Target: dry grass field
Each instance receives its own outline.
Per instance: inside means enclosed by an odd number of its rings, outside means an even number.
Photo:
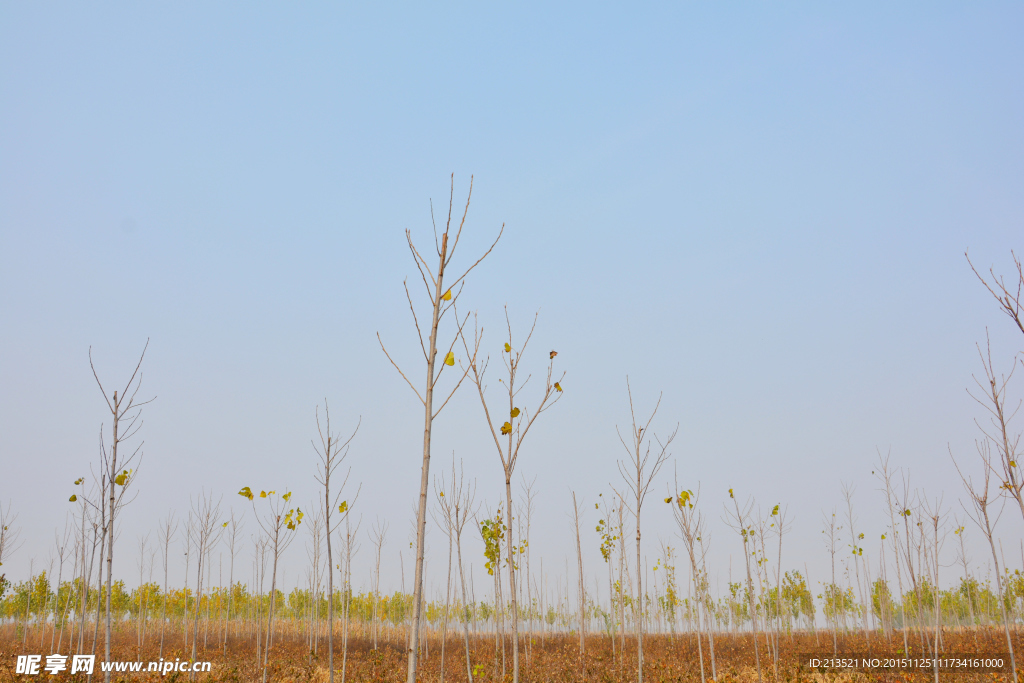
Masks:
[[[523,658],[521,680],[529,682],[575,682],[626,683],[637,680],[635,644],[628,636],[624,652],[617,645],[614,654],[608,637],[588,637],[584,657],[579,654],[577,635],[561,635],[536,638]],[[766,683],[811,681],[934,681],[933,670],[885,670],[858,667],[845,672],[812,670],[806,665],[808,657],[832,658],[832,643],[829,633],[784,635],[780,640],[778,675],[761,641],[762,680]],[[702,681],[695,639],[686,635],[653,635],[645,638],[645,682]],[[374,651],[371,640],[357,637],[350,640],[345,681],[399,683],[405,680],[406,659],[396,642],[381,642]],[[328,681],[324,646],[313,656],[304,638],[283,637],[272,646],[268,682]],[[261,681],[261,673],[251,641],[229,642],[226,653],[215,647],[202,652],[198,659],[212,662],[212,672],[195,676],[198,681]],[[722,683],[756,683],[758,679],[751,636],[721,634],[715,637],[717,682]],[[460,682],[468,679],[462,640],[452,636],[445,647],[443,679],[439,638],[429,643],[421,663],[419,678],[423,683]],[[943,634],[946,656],[987,654],[1006,657],[1003,633],[996,630],[950,630]],[[506,649],[506,672],[502,676],[502,657],[493,637],[477,636],[470,640],[474,682],[491,683],[511,681],[511,648]],[[894,635],[891,641],[875,632],[869,647],[861,634],[845,634],[839,638],[838,655],[869,656],[880,659],[897,655],[903,640]],[[28,676],[14,674],[17,654],[37,652],[8,637],[0,642],[0,681],[86,680],[69,674]],[[1002,671],[942,671],[939,680],[963,683],[1010,680],[1008,661]],[[165,676],[144,672],[114,676],[113,680],[136,681],[188,681],[188,674],[172,673]],[[133,638],[126,634],[116,642],[115,657],[134,661],[137,657]],[[180,639],[167,638],[164,659],[185,658]],[[142,653],[142,661],[157,660],[157,647],[149,644]],[[341,681],[341,647],[336,648],[337,680]],[[711,682],[710,664],[705,642],[705,677]],[[1015,649],[1024,644],[1020,632],[1016,634]],[[101,673],[92,680],[103,680]]]

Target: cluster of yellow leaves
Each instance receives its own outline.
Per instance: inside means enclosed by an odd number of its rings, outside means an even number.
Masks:
[[[285,516],[284,521],[286,528],[294,531],[301,522],[304,515],[300,508],[296,508],[287,512]]]

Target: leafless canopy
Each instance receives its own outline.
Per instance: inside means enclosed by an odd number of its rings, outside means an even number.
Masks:
[[[1012,250],[1011,255],[1018,275],[1017,282],[1007,285],[1004,277],[996,274],[991,266],[989,270],[989,280],[976,269],[966,251],[965,255],[972,270],[986,289],[997,301],[1003,313],[1012,319],[1020,331],[1024,334],[1024,320],[1022,320],[1022,307],[1021,296],[1024,289],[1024,271],[1021,261]]]
[[[992,359],[991,346],[988,340],[984,353],[978,345],[979,356],[982,362],[984,378],[974,377],[978,390],[968,392],[986,411],[990,418],[987,424],[975,420],[987,442],[995,448],[997,458],[982,458],[1000,480],[1000,490],[1015,501],[1024,516],[1024,480],[1021,476],[1019,466],[1021,439],[1021,433],[1013,431],[1011,424],[1021,407],[1020,403],[1011,408],[1007,408],[1007,387],[1016,369],[1016,364],[1007,376],[997,375]]]
[[[451,353],[469,317],[468,312],[460,321],[455,307],[462,292],[465,277],[491,253],[503,234],[504,223],[491,246],[452,282],[444,283],[444,275],[455,254],[468,213],[472,192],[473,178],[471,177],[470,186],[464,211],[451,244],[448,244],[450,230],[452,226],[454,189],[454,173],[452,179],[448,216],[444,231],[439,240],[433,206],[431,201],[431,215],[436,251],[439,261],[439,268],[436,275],[413,242],[410,229],[405,231],[407,243],[422,280],[428,299],[437,312],[437,317],[430,332],[435,336],[437,327],[450,310],[455,315],[457,331],[453,336],[445,353]],[[416,312],[406,280],[403,285],[424,359],[428,363],[432,363],[431,354]],[[378,342],[388,359],[425,406],[426,400],[395,361],[385,347],[378,332]],[[448,395],[432,413],[432,417],[436,417],[455,393],[470,371],[467,366]],[[430,389],[434,388],[448,366],[443,362],[435,375],[428,380]]]
[[[645,422],[638,421],[631,393],[631,388],[627,377],[627,390],[629,397],[632,424],[631,439],[627,443],[618,426],[616,428],[620,441],[628,455],[628,459],[616,461],[619,471],[633,495],[636,506],[634,514],[641,508],[649,492],[651,483],[669,457],[668,449],[678,432],[678,424],[663,442],[654,434],[653,439],[657,446],[653,451],[648,431],[660,406],[663,394],[659,394],[658,400],[650,415]]]

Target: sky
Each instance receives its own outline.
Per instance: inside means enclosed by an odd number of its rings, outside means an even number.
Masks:
[[[983,271],[1010,274],[1012,249],[1024,251],[1024,8],[1015,3],[711,4],[413,4],[111,3],[89,6],[3,2],[0,19],[0,505],[16,514],[22,542],[3,567],[16,580],[50,565],[78,478],[96,472],[101,428],[109,440],[110,416],[90,369],[90,354],[107,389],[126,383],[148,339],[139,398],[155,398],[133,443],[144,453],[115,546],[115,574],[137,578],[140,536],[155,550],[159,520],[210,494],[245,521],[242,580],[250,580],[254,511],[239,488],[290,490],[307,511],[315,508],[316,411],[326,400],[340,432],[360,427],[348,455],[353,521],[362,520],[354,581],[369,586],[372,523],[389,521],[381,583],[392,590],[411,585],[411,523],[419,485],[423,414],[417,399],[381,351],[377,336],[417,383],[425,373],[403,287],[406,278],[421,320],[428,305],[404,234],[430,253],[431,215],[443,222],[451,196],[459,216],[473,178],[472,201],[452,269],[467,268],[505,228],[495,250],[468,276],[459,307],[476,315],[491,364],[488,397],[497,402],[499,358],[510,327],[517,345],[538,317],[522,370],[533,374],[521,403],[536,405],[551,349],[565,392],[528,433],[514,482],[535,481],[531,548],[556,583],[572,546],[571,493],[583,500],[587,576],[603,577],[593,505],[621,489],[619,436],[630,424],[627,377],[636,408],[661,438],[679,428],[642,515],[644,552],[653,566],[661,542],[680,548],[663,496],[673,487],[697,488],[710,526],[712,575],[723,585],[742,556],[741,541],[722,521],[730,487],[763,513],[782,503],[792,519],[782,564],[823,581],[829,559],[821,538],[822,516],[843,508],[841,486],[853,486],[857,523],[875,565],[888,514],[873,471],[881,454],[906,473],[922,498],[940,504],[947,533],[964,517],[962,487],[951,457],[978,473],[974,447],[985,412],[969,395],[987,334],[998,371],[1010,372],[1024,341],[972,273],[964,253]],[[432,479],[457,458],[476,485],[482,516],[502,499],[503,477],[477,394],[465,383],[434,424]],[[447,541],[433,522],[428,533],[428,583],[440,585]],[[997,528],[1014,567],[1024,523],[1009,507]],[[283,559],[286,585],[301,580],[308,536],[304,531]],[[484,585],[480,538],[470,529],[466,554]],[[986,550],[969,526],[971,561],[984,573]],[[184,576],[181,540],[172,547],[171,578]],[[955,545],[948,539],[943,563],[953,565]]]

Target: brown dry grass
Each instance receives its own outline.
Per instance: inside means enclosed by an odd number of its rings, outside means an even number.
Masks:
[[[626,683],[636,680],[635,641],[627,637],[625,652],[613,651],[607,637],[588,637],[586,655],[580,658],[576,635],[535,638],[530,654],[522,654],[521,680],[525,682],[575,682]],[[904,672],[865,671],[817,673],[806,668],[806,659],[811,653],[828,658],[833,654],[830,634],[782,636],[778,681],[813,683],[875,681],[932,681],[932,671]],[[645,680],[654,683],[701,680],[696,644],[693,636],[649,636],[645,638]],[[369,639],[355,638],[350,642],[347,681],[360,682],[402,683],[405,679],[405,661],[401,646],[383,642],[375,652]],[[310,654],[303,639],[283,637],[273,645],[268,680],[279,682],[322,682],[328,679],[323,644],[317,657]],[[201,653],[199,659],[213,662],[213,673],[197,676],[200,681],[259,681],[262,676],[251,641],[229,641],[226,655],[217,647]],[[719,683],[757,683],[751,636],[721,634],[715,638]],[[477,683],[511,682],[511,648],[506,649],[506,676],[501,676],[501,653],[492,637],[478,636],[471,643]],[[945,631],[946,653],[1004,654],[1006,645],[1000,630],[985,630],[977,632]],[[0,681],[73,681],[70,675],[17,676],[14,671],[17,654],[39,654],[38,648],[24,647],[10,635],[0,635]],[[849,634],[840,639],[839,654],[895,655],[902,646],[902,639],[874,634],[869,648],[861,634]],[[459,683],[467,679],[461,639],[451,636],[446,647],[444,681]],[[440,683],[440,641],[435,638],[421,662],[420,679],[424,683]],[[967,683],[1010,680],[1009,674],[1000,672],[940,673],[940,680]],[[165,677],[152,673],[138,673],[115,679],[130,681],[187,681],[187,674],[173,673]],[[126,634],[116,641],[115,658],[135,660],[134,638]],[[180,637],[168,639],[164,659],[186,658]],[[763,683],[775,683],[774,668],[760,640]],[[142,654],[145,661],[157,659],[157,645],[150,641]],[[340,670],[341,646],[336,647],[336,667]],[[711,681],[705,641],[705,674]],[[1024,645],[1018,632],[1015,647]]]

